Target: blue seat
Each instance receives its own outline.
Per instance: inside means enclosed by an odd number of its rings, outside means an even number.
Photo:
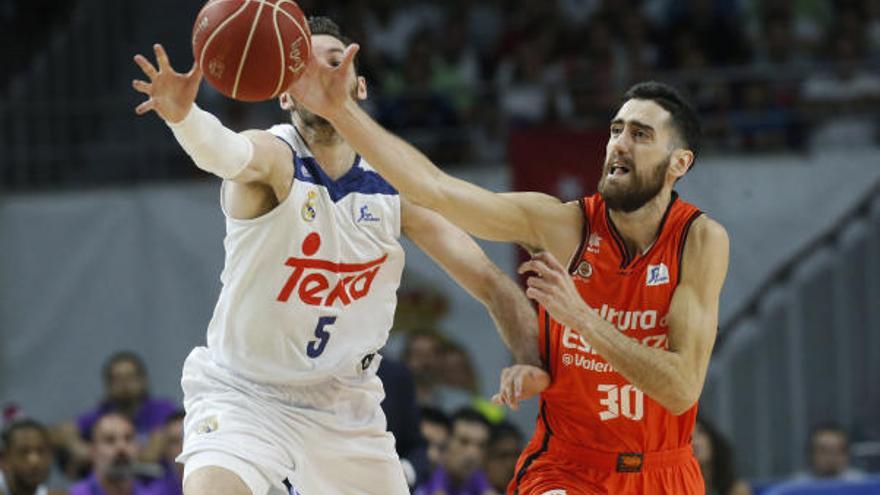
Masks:
[[[773,487],[764,492],[764,495],[880,495],[880,477],[875,476],[864,480],[856,481],[800,481],[784,483]]]

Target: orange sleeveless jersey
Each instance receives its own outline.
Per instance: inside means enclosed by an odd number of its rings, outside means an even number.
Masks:
[[[675,416],[626,380],[576,332],[553,320],[544,308],[539,308],[539,343],[543,361],[552,377],[552,385],[542,393],[540,421],[545,423],[540,430],[545,434],[553,434],[555,441],[607,452],[653,452],[688,447],[697,412],[696,405],[680,416]],[[569,268],[579,293],[586,303],[627,336],[651,347],[666,348],[668,328],[666,318],[680,276],[682,255],[688,230],[701,211],[680,199],[675,192],[661,223],[659,237],[646,254],[630,257],[606,210],[605,203],[599,193],[581,200],[585,217],[584,235],[580,247]]]

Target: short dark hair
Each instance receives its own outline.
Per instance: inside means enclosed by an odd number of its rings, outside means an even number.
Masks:
[[[692,151],[695,157],[691,167],[696,163],[696,157],[701,149],[702,133],[699,117],[693,106],[682,96],[680,92],[670,85],[655,81],[647,81],[638,83],[629,88],[624,95],[622,104],[631,99],[650,100],[656,103],[670,113],[673,126],[684,146]]]
[[[177,409],[167,417],[164,423],[166,426],[176,421],[181,421],[185,419],[186,414],[184,409]]]
[[[41,423],[33,419],[27,418],[24,419],[16,420],[5,426],[0,434],[0,452],[6,452],[11,445],[13,436],[15,432],[28,429],[33,429],[38,431],[48,443],[50,440],[49,430]]]
[[[97,417],[91,426],[88,432],[88,435],[85,439],[90,442],[94,442],[95,438],[94,434],[99,424],[107,418],[110,417],[117,417],[122,419],[129,424],[137,434],[137,426],[132,418],[118,411],[107,411]]]
[[[435,407],[425,406],[420,411],[421,421],[426,421],[433,424],[441,425],[447,430],[451,430],[451,422],[449,417],[441,410]]]
[[[493,425],[490,437],[490,445],[493,445],[502,440],[508,438],[512,438],[519,444],[521,444],[524,438],[522,432],[513,424],[507,421],[503,421],[494,425]]]
[[[809,434],[807,447],[808,451],[812,452],[814,440],[817,435],[822,432],[829,432],[838,434],[844,438],[844,441],[847,446],[849,445],[849,436],[847,431],[839,423],[833,422],[824,422],[814,425],[811,429]]]
[[[312,36],[319,35],[328,35],[337,38],[346,46],[350,45],[352,41],[349,37],[343,34],[339,25],[334,21],[328,17],[322,16],[313,16],[308,18],[308,24],[310,32]]]
[[[486,417],[475,409],[467,406],[456,411],[451,418],[451,424],[453,428],[456,423],[460,421],[475,423],[479,423],[485,426],[488,432],[491,432],[492,427],[491,424]]]
[[[135,365],[141,375],[146,377],[146,367],[141,357],[131,351],[119,351],[108,357],[103,366],[102,373],[105,382],[109,382],[111,375],[112,368],[117,364],[123,362],[129,362]]]

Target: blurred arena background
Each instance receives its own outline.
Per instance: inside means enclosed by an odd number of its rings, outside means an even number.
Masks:
[[[849,468],[863,472],[880,472],[880,23],[880,0],[827,0],[448,0],[299,1],[308,15],[330,15],[362,46],[359,65],[369,84],[368,108],[383,124],[415,144],[450,172],[497,190],[534,188],[571,200],[595,190],[611,112],[627,85],[646,78],[671,82],[687,92],[699,108],[706,136],[705,151],[678,189],[683,196],[726,225],[731,237],[731,266],[722,299],[720,331],[701,404],[701,413],[732,444],[736,473],[758,493],[811,468],[810,431],[819,424],[836,424],[849,435]],[[141,98],[129,87],[138,70],[130,57],[161,41],[179,70],[191,64],[190,32],[201,1],[0,0],[0,43],[4,54],[0,82],[0,395],[7,420],[24,415],[51,425],[66,421],[95,406],[103,398],[102,364],[114,352],[131,349],[145,360],[152,395],[179,401],[181,363],[193,346],[201,344],[219,291],[223,230],[218,181],[195,168],[157,117],[136,118],[133,109]],[[483,403],[497,387],[500,370],[511,361],[485,312],[412,245],[407,245],[407,265],[396,326],[385,354],[414,368],[420,404],[451,413],[461,405],[475,404],[497,422],[502,414]],[[203,84],[198,102],[233,129],[264,128],[288,118],[273,101],[251,106],[226,99]],[[509,245],[483,244],[490,256],[512,275],[521,253]],[[508,417],[528,437],[533,427],[536,403]],[[55,472],[52,483],[61,488],[70,480]]]

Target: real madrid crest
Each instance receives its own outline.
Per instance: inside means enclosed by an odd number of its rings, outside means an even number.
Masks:
[[[590,278],[593,272],[593,268],[591,264],[586,260],[582,260],[577,267],[576,274],[585,280]]]
[[[304,202],[302,207],[301,212],[302,217],[305,221],[310,222],[314,220],[316,216],[316,203],[317,193],[314,189],[308,192],[308,197]]]

